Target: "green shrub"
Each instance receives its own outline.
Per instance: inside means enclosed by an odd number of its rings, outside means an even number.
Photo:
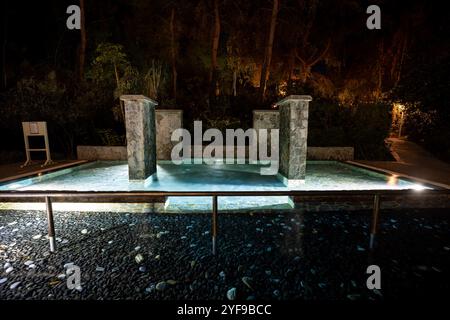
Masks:
[[[374,159],[381,160],[390,159],[389,153],[385,145],[384,140],[389,134],[391,122],[391,105],[384,103],[361,103],[350,106],[344,106],[332,101],[318,100],[311,102],[309,113],[309,123],[308,144],[311,146],[323,147],[328,146],[353,146],[355,149],[355,158],[360,159]]]

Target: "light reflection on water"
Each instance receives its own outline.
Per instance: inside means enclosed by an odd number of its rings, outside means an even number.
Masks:
[[[178,165],[163,162],[158,164],[157,176],[141,182],[128,180],[128,168],[126,162],[112,161],[101,161],[36,177],[0,186],[0,190],[64,190],[87,191],[247,191],[251,190],[258,191],[288,190],[276,176],[265,176],[259,174],[260,165],[236,165],[217,164],[213,166],[188,164]],[[417,189],[417,185],[394,176],[391,177],[342,163],[328,161],[318,162],[308,162],[307,166],[305,183],[300,190],[365,190],[388,189]]]
[[[72,168],[66,169],[36,177],[22,180],[0,186],[0,190],[61,190],[82,191],[274,191],[287,190],[286,186],[275,176],[268,176],[260,175],[261,165],[250,164],[240,165],[217,164],[210,166],[205,164],[197,165],[191,164],[175,165],[169,162],[158,162],[157,175],[144,181],[128,181],[128,163],[117,161],[99,161]],[[307,163],[306,179],[300,190],[365,190],[388,189],[424,189],[421,186],[398,178],[381,174],[342,163],[330,161],[312,161]],[[245,208],[279,206],[288,206],[288,197],[219,197],[219,208]],[[208,197],[184,198],[170,196],[166,205],[183,210],[194,210],[200,206],[204,209],[210,208],[212,200]]]

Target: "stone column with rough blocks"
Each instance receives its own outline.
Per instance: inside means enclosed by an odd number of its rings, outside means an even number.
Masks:
[[[307,143],[309,102],[313,100],[311,96],[297,95],[291,95],[276,104],[280,107],[279,159],[279,177],[283,182],[287,186],[291,189],[295,189],[304,184],[306,171]]]
[[[144,180],[156,173],[156,140],[155,117],[155,107],[158,103],[149,98],[142,95],[123,95],[120,99],[124,101],[125,109],[126,130],[127,146],[127,151],[129,175],[129,180]]]

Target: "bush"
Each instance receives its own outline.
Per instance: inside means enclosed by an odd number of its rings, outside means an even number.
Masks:
[[[391,122],[391,105],[384,103],[361,103],[350,106],[344,106],[331,101],[318,100],[311,102],[309,113],[309,123],[308,144],[311,146],[353,146],[355,149],[355,158],[360,159],[385,160],[391,158],[384,142],[385,139],[389,134]]]
[[[404,123],[403,132],[411,140],[416,142],[432,152],[433,153],[444,160],[450,161],[450,131],[448,127],[448,122],[443,119],[441,114],[434,110],[421,111],[415,106],[409,106],[406,111],[406,115]],[[439,131],[439,135],[435,133]]]
[[[18,81],[17,86],[2,95],[2,103],[4,107],[4,115],[0,120],[1,128],[14,137],[11,147],[17,150],[17,144],[23,141],[21,123],[23,121],[47,121],[52,152],[63,151],[68,157],[75,157],[75,147],[78,143],[91,140],[95,127],[96,120],[106,126],[110,121],[103,106],[109,103],[111,99],[104,99],[104,88],[90,85],[86,83],[76,83],[73,78],[63,79],[58,79],[55,72],[51,71],[45,78],[28,77]]]
[[[447,50],[443,50],[440,55],[433,55],[431,59],[429,54],[420,54],[409,59],[405,69],[406,71],[399,84],[393,91],[393,98],[402,103],[407,107],[404,125],[404,133],[412,140],[417,142],[437,156],[450,162],[450,108],[449,104],[450,98],[450,52]]]

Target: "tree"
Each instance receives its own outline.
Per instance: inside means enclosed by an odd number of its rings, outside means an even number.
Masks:
[[[266,88],[267,84],[270,74],[270,69],[272,57],[273,46],[278,13],[279,9],[279,0],[273,0],[273,5],[270,23],[269,33],[265,49],[264,62],[263,60],[260,82],[260,88],[259,86],[260,94],[260,100],[263,101],[265,97]]]
[[[177,54],[177,50],[175,42],[175,37],[176,37],[175,33],[176,28],[175,15],[176,11],[175,7],[172,7],[171,11],[170,20],[170,54],[171,58],[172,76],[172,92],[173,98],[176,102],[177,92],[177,75],[178,77],[176,63]]]
[[[301,69],[300,74],[300,80],[304,85],[312,76],[312,68],[325,58],[330,48],[331,42],[329,39],[321,50],[316,46],[310,43],[310,38],[312,30],[316,17],[318,1],[316,0],[310,0],[301,3],[301,13],[303,18],[299,19],[303,22],[297,35],[298,39],[295,39],[295,44],[300,43],[300,48],[296,47],[294,51],[296,59],[300,62]]]
[[[93,63],[91,71],[91,76],[94,81],[109,81],[112,77],[115,82],[118,88],[120,84],[120,72],[124,70],[130,64],[127,58],[127,56],[123,51],[123,46],[118,44],[106,43],[102,43],[97,46],[96,52],[96,56]]]
[[[7,77],[6,64],[7,66],[6,59],[6,52],[8,24],[8,2],[4,0],[3,6],[4,4],[3,13],[3,31],[2,52],[2,74],[3,72],[2,79],[2,83],[4,88],[7,88],[8,80],[7,82]]]
[[[211,59],[211,66],[209,79],[211,87],[211,93],[215,93],[217,83],[218,71],[218,63],[217,59],[220,37],[220,33],[221,27],[219,7],[219,0],[214,0],[214,23],[212,40]]]
[[[136,81],[138,77],[137,71],[131,65],[127,58],[127,56],[123,51],[123,46],[118,44],[102,43],[96,48],[96,55],[90,71],[90,78],[97,83],[109,83],[113,82],[115,84],[114,97],[118,98],[127,91],[132,90],[135,86]],[[125,116],[124,107],[122,101],[119,100],[120,113],[124,122]]]
[[[163,64],[159,61],[155,61],[153,60],[150,67],[144,77],[144,89],[147,96],[155,100],[158,100],[159,90],[164,79],[163,74]]]
[[[80,0],[80,28],[81,26],[80,35],[80,40],[79,61],[79,77],[81,81],[84,77],[84,70],[86,51],[86,38],[85,17],[85,4],[84,0]]]

